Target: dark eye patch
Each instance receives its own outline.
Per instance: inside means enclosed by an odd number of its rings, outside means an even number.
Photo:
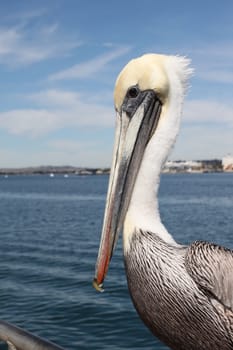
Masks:
[[[131,118],[142,101],[143,97],[143,93],[138,86],[139,85],[130,86],[125,96],[124,101],[122,105],[122,110],[127,113],[127,115]]]
[[[127,94],[128,97],[131,98],[136,98],[140,92],[139,88],[137,86],[133,86],[129,88]]]
[[[159,100],[159,99],[156,94],[155,91],[149,89],[147,90],[141,91],[138,85],[130,86],[126,93],[123,103],[121,107],[121,111],[125,112],[129,118],[132,118],[136,111],[139,106],[143,103],[144,103],[145,108],[147,108],[148,102],[146,101],[150,101],[153,98],[157,100]]]

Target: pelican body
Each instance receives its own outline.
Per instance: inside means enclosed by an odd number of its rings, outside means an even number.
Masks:
[[[233,350],[233,251],[208,242],[197,241],[187,246],[178,244],[164,226],[160,219],[157,196],[161,170],[178,133],[183,101],[187,85],[187,81],[192,71],[189,67],[189,61],[182,57],[147,54],[128,63],[117,78],[114,94],[114,99],[117,118],[115,143],[101,239],[94,281],[96,289],[101,290],[119,234],[123,228],[123,250],[128,287],[133,302],[138,314],[152,333],[174,350]]]

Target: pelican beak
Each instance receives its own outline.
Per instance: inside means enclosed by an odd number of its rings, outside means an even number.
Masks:
[[[11,350],[65,350],[57,345],[39,337],[10,323],[0,320],[0,340],[6,342],[8,345],[8,349]]]
[[[110,175],[106,205],[102,233],[96,267],[95,277],[93,281],[93,286],[99,291],[103,291],[102,287],[115,246],[123,225],[124,220],[130,201],[134,185],[143,156],[146,146],[157,126],[161,110],[161,103],[153,90],[142,91],[138,90],[138,93],[130,94],[134,96],[126,96],[120,111],[117,111],[117,117],[115,137],[115,142],[113,154],[113,160]]]

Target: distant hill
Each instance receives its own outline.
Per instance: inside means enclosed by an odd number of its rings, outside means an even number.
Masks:
[[[63,174],[88,175],[97,175],[108,174],[110,170],[109,168],[87,168],[68,166],[37,166],[39,167],[35,167],[13,168],[0,168],[0,175],[23,175],[44,174]]]
[[[30,167],[18,168],[0,168],[0,175],[22,175],[45,174],[62,174],[86,175],[102,175],[111,173],[109,168],[91,168],[68,166],[53,166],[49,165],[47,166]],[[210,160],[184,161],[183,160],[173,161],[168,161],[164,167],[163,172],[219,172],[226,171],[223,166],[222,160],[216,159]]]

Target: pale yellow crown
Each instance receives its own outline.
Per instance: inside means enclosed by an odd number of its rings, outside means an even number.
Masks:
[[[122,104],[125,96],[129,87],[136,85],[138,85],[141,91],[145,90],[150,89],[154,90],[162,102],[166,99],[168,95],[169,83],[165,67],[165,63],[168,56],[161,55],[155,54],[147,54],[138,58],[131,60],[123,69],[120,73],[116,81],[114,93],[114,101],[116,109],[119,111]]]

